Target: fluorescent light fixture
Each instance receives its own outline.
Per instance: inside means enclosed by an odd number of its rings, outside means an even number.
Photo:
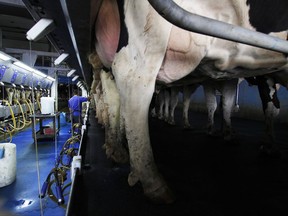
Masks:
[[[23,89],[24,89],[24,86],[22,85],[19,86]]]
[[[47,75],[35,69],[34,68],[32,72],[42,77],[46,77]]]
[[[32,72],[34,69],[23,63],[19,61],[15,61],[13,64],[19,67],[29,71]]]
[[[0,80],[0,85],[4,86],[5,84],[1,81]]]
[[[17,87],[16,86],[13,82],[12,85],[13,87]]]
[[[81,81],[78,81],[76,85],[79,86],[81,83]]]
[[[26,38],[31,41],[36,41],[43,37],[47,34],[51,32],[54,28],[55,26],[53,20],[45,18],[42,18],[26,33]]]
[[[66,58],[70,55],[66,53],[62,53],[54,62],[55,65],[58,65],[66,59]]]
[[[73,69],[67,73],[67,77],[69,77],[73,75],[76,71],[77,70]]]
[[[29,88],[30,89],[32,90],[32,87],[30,85]]]
[[[79,77],[78,75],[77,75],[73,77],[72,80],[73,81],[77,80]]]
[[[51,81],[55,81],[55,79],[49,76],[45,77]]]
[[[0,59],[4,61],[7,61],[12,59],[7,55],[1,52],[0,53]]]

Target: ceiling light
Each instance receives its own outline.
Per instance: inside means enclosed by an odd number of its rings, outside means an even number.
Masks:
[[[24,86],[22,85],[19,86],[23,89],[24,89]]]
[[[31,71],[29,72],[33,71],[33,68],[32,68],[25,64],[19,61],[16,61],[12,63],[17,66],[26,70]]]
[[[52,81],[55,81],[55,79],[49,76],[46,77],[46,78]]]
[[[55,65],[58,65],[66,59],[66,58],[70,55],[66,53],[62,53],[54,62]]]
[[[67,73],[67,77],[69,77],[73,75],[76,71],[77,70],[73,69]]]
[[[0,85],[4,86],[5,84],[1,81],[0,80]]]
[[[46,77],[47,75],[37,70],[33,69],[32,72],[42,77]]]
[[[0,59],[4,61],[7,61],[11,59],[9,56],[1,52],[0,53]]]
[[[54,28],[55,26],[52,19],[42,18],[26,33],[26,38],[31,41],[36,41],[43,37],[47,34],[51,32]]]
[[[73,81],[77,80],[79,77],[78,75],[77,75],[73,77],[72,80]]]
[[[13,87],[17,87],[16,86],[13,82],[12,85]]]

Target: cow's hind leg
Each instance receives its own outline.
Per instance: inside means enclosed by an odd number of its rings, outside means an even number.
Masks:
[[[131,78],[128,86],[126,83],[127,77],[122,74],[117,77],[117,85],[120,92],[120,106],[121,116],[123,117],[128,144],[130,160],[130,173],[128,178],[128,182],[131,187],[139,181],[141,182],[145,195],[155,202],[159,202],[170,203],[174,201],[174,197],[162,176],[159,172],[155,163],[152,149],[150,144],[150,140],[148,122],[148,117],[149,107],[153,94],[155,81],[147,81],[144,77],[142,80]],[[133,75],[132,71],[126,70],[130,72],[129,76]]]
[[[262,107],[264,112],[265,118],[265,135],[262,144],[260,148],[263,152],[271,156],[276,156],[276,157],[280,156],[280,154],[279,147],[275,141],[274,132],[274,121],[275,117],[279,114],[280,108],[280,104],[279,100],[277,96],[277,89],[274,80],[269,78],[258,77],[258,88],[262,103]]]
[[[103,91],[103,95],[105,106],[107,110],[108,115],[106,124],[105,125],[105,143],[103,147],[105,148],[107,157],[112,159],[116,162],[125,163],[129,161],[128,150],[124,146],[124,131],[120,127],[120,103],[119,94],[116,88],[115,81],[109,73],[102,71],[101,74],[101,78]]]
[[[208,135],[214,135],[216,130],[215,131],[214,119],[214,115],[217,108],[217,102],[216,98],[215,89],[214,88],[210,86],[205,84],[206,85],[203,85],[204,90],[205,94],[206,103],[208,115],[207,130]]]
[[[175,119],[174,117],[175,109],[178,103],[178,94],[179,92],[177,87],[171,87],[170,101],[169,110],[169,118],[168,123],[172,125],[175,125]]]
[[[233,111],[235,100],[237,84],[238,84],[238,79],[234,79],[232,80],[222,81],[222,91],[221,89],[222,95],[222,102],[223,118],[224,122],[223,127],[223,131],[224,139],[228,141],[231,141],[234,137],[234,133],[232,127],[231,119],[231,115]]]
[[[263,139],[262,144],[260,147],[260,149],[268,155],[275,156],[279,157],[280,153],[279,147],[275,141],[274,128],[274,121],[275,117],[279,114],[280,109],[275,107],[271,102],[267,104],[267,108],[265,111],[265,134]]]
[[[184,129],[190,129],[191,127],[189,120],[189,114],[190,100],[191,96],[196,90],[199,86],[199,84],[194,84],[190,85],[187,85],[183,86],[183,115]]]

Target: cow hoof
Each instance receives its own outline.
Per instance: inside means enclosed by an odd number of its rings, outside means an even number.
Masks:
[[[128,182],[129,186],[133,186],[139,181],[139,177],[133,172],[131,171],[128,177]]]
[[[145,193],[145,196],[149,198],[153,203],[160,204],[170,204],[174,202],[175,201],[175,197],[174,195],[168,186],[164,185],[163,186],[159,188],[154,191],[147,193]]]
[[[191,125],[185,124],[184,124],[183,128],[186,130],[192,130],[192,129]]]
[[[207,136],[214,137],[218,137],[220,135],[219,132],[218,132],[215,130],[208,130],[207,132]]]
[[[236,136],[234,135],[230,135],[232,134],[228,135],[225,135],[224,137],[224,141],[233,143],[236,142],[237,142]]]
[[[260,156],[266,157],[273,158],[277,159],[282,157],[280,150],[277,148],[268,147],[265,145],[261,145],[260,148]]]
[[[129,157],[128,153],[125,149],[121,148],[118,148],[116,151],[114,148],[110,147],[109,146],[105,144],[103,147],[105,150],[106,148],[106,154],[108,158],[110,158],[117,163],[127,163],[129,161]]]

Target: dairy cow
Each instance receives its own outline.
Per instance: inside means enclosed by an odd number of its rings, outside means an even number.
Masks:
[[[166,84],[176,82],[191,73],[191,83],[200,77],[218,78],[226,79],[259,75],[271,72],[271,68],[278,68],[284,66],[287,62],[285,56],[277,51],[287,52],[288,48],[287,44],[284,40],[287,36],[287,1],[227,0],[177,0],[173,1],[119,0],[103,0],[98,8],[95,21],[95,49],[104,66],[111,69],[119,95],[120,104],[119,133],[115,133],[120,139],[113,139],[105,146],[109,146],[109,153],[116,160],[123,161],[123,157],[130,162],[130,173],[128,179],[129,185],[133,186],[139,181],[142,185],[144,194],[154,201],[168,203],[172,202],[174,198],[170,190],[155,164],[149,136],[148,119],[149,107],[154,90],[156,81]],[[126,149],[113,140],[121,141],[125,135],[129,155],[124,153]],[[256,31],[261,31],[267,34],[256,33]],[[275,51],[271,51],[262,48],[267,48]],[[268,37],[268,33],[274,37]],[[183,13],[181,8],[186,9]],[[249,46],[252,44],[258,47]]]

